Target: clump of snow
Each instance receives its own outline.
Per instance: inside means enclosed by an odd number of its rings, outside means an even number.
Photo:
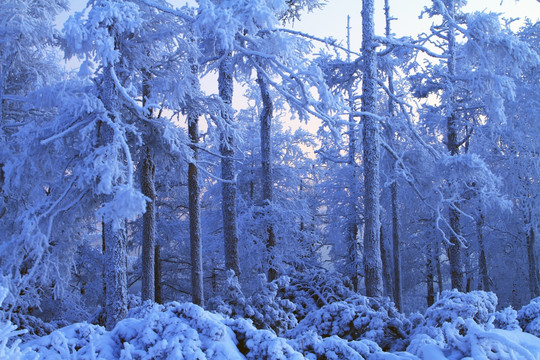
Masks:
[[[522,329],[527,332],[536,336],[540,336],[540,297],[532,299],[530,303],[524,306],[518,311],[517,318]]]

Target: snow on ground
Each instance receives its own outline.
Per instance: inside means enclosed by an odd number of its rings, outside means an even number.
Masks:
[[[449,291],[423,315],[416,314],[407,319],[401,314],[395,315],[392,303],[358,296],[348,300],[326,305],[302,319],[296,327],[280,337],[272,329],[257,329],[251,320],[239,317],[235,318],[211,312],[191,303],[146,304],[131,310],[129,317],[118,323],[113,330],[107,331],[101,326],[85,323],[76,323],[57,330],[48,335],[21,343],[16,338],[20,334],[9,321],[0,322],[0,359],[62,359],[121,359],[238,360],[242,359],[311,360],[355,360],[372,359],[376,360],[415,359],[437,360],[472,359],[540,359],[540,337],[522,331],[517,323],[520,319],[526,327],[538,318],[538,302],[535,300],[518,312],[509,308],[495,312],[496,298],[489,293],[477,292],[466,294]]]

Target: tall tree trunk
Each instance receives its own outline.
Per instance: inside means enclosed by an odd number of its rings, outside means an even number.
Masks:
[[[232,269],[238,277],[240,273],[238,247],[237,220],[236,198],[237,192],[235,177],[234,155],[233,138],[225,132],[222,136],[220,147],[220,152],[222,156],[221,163],[221,176],[224,181],[222,183],[222,204],[223,226],[225,254],[225,264],[226,270]],[[223,117],[227,127],[233,120],[232,102],[233,90],[233,66],[232,57],[229,53],[222,61],[219,67],[218,84],[219,94],[227,108],[223,113]]]
[[[366,295],[370,297],[381,297],[383,293],[382,266],[379,241],[380,241],[379,231],[380,227],[379,218],[380,208],[379,187],[380,133],[378,119],[370,115],[362,115],[363,131],[365,185],[365,211],[364,260]],[[377,112],[377,59],[374,29],[374,0],[363,0],[362,15],[362,51],[364,62],[364,68],[362,90],[362,112],[374,114]]]
[[[141,276],[142,282],[141,296],[143,301],[149,300],[155,302],[155,272],[154,274],[155,262],[156,222],[156,210],[155,203],[156,199],[155,182],[155,168],[154,149],[148,144],[152,141],[151,136],[147,136],[145,140],[147,144],[144,149],[144,158],[142,162],[141,181],[141,191],[149,200],[146,204],[146,210],[143,216],[142,249],[142,272]],[[145,105],[150,94],[150,89],[148,83],[151,76],[149,72],[143,69],[144,78],[142,90],[143,100],[143,105]],[[152,118],[151,110],[147,117]]]
[[[149,300],[155,302],[155,247],[156,219],[155,200],[156,196],[155,185],[155,172],[154,153],[152,148],[148,146],[145,149],[145,157],[142,165],[141,188],[143,194],[151,200],[146,202],[146,211],[143,215],[142,263],[142,301]]]
[[[432,247],[432,244],[428,244],[428,253],[426,257],[426,276],[427,294],[426,299],[428,307],[434,304],[435,299],[434,278],[435,271],[434,262],[434,251]]]
[[[105,275],[104,273],[106,291],[105,300],[105,325],[108,330],[112,329],[118,321],[122,320],[127,314],[127,251],[126,224],[124,219],[117,219],[117,226],[113,226],[113,221],[109,219],[105,219],[104,233],[105,255]],[[113,122],[117,121],[115,114],[119,111],[120,107],[118,93],[112,77],[112,65],[108,65],[104,69],[103,85],[101,89],[103,102],[109,116]],[[101,124],[99,130],[99,142],[106,144],[112,141],[114,135],[113,130],[109,125]]]
[[[105,227],[105,279],[106,293],[105,316],[105,326],[107,330],[112,330],[119,321],[125,318],[127,314],[127,242],[126,235],[125,220],[122,220],[120,228],[115,228],[111,222],[106,222]]]
[[[401,262],[400,249],[400,237],[399,233],[400,229],[398,205],[398,181],[396,178],[391,185],[392,220],[392,238],[393,260],[393,300],[399,312],[403,311],[402,296]]]
[[[353,113],[357,110],[354,98],[355,94],[352,88],[352,82],[347,87],[347,94],[349,106],[351,112],[348,117],[348,136],[349,140],[348,153],[348,165],[351,169],[352,176],[350,180],[349,213],[347,221],[346,238],[348,246],[349,261],[352,269],[351,274],[351,279],[354,291],[357,292],[359,288],[359,275],[361,271],[360,246],[358,236],[359,229],[358,198],[359,199],[357,182],[359,177],[359,173],[357,161],[357,142],[358,138],[357,123],[356,119]],[[347,54],[347,62],[351,62],[350,53],[350,15],[347,18],[347,48],[349,52]]]
[[[393,294],[392,289],[392,271],[389,259],[389,250],[386,243],[384,235],[384,229],[381,224],[380,231],[380,246],[382,265],[383,274],[384,296],[392,297]]]
[[[263,107],[260,119],[261,162],[262,168],[262,196],[263,206],[267,207],[271,205],[273,201],[273,186],[272,163],[271,152],[272,148],[271,133],[271,128],[273,113],[273,105],[268,86],[263,74],[258,70],[257,75],[257,79],[260,90]],[[269,223],[267,227],[267,235],[266,248],[268,255],[268,282],[277,279],[278,275],[277,269],[275,263],[274,247],[276,246],[276,241],[273,224]]]
[[[395,178],[391,185],[392,228],[392,244],[393,266],[393,299],[398,311],[402,311],[402,290],[401,267],[400,244],[400,232],[398,192],[397,160],[394,160],[393,168],[394,170]],[[385,33],[388,38],[392,35],[391,28],[391,20],[389,0],[385,0],[384,6],[385,18]],[[394,92],[393,73],[391,69],[388,73],[388,89],[392,95]],[[390,96],[388,100],[388,112],[391,117],[393,117],[395,113],[395,106],[393,98]],[[395,136],[394,134],[390,132],[387,137],[393,140]]]
[[[198,171],[196,163],[198,159],[198,150],[196,146],[199,140],[198,119],[198,114],[190,113],[188,119],[188,131],[193,153],[193,161],[189,163],[188,168],[189,213],[190,231],[191,262],[192,270],[192,302],[203,307],[204,304],[203,274],[202,251],[201,229],[200,216],[200,189]]]
[[[484,223],[485,219],[483,214],[481,213],[478,219],[476,224],[478,241],[479,249],[479,272],[480,278],[479,285],[479,290],[490,291],[490,281],[488,271],[486,254],[484,241],[483,230]]]
[[[156,244],[154,253],[155,255],[154,269],[155,279],[154,283],[155,287],[155,302],[161,305],[162,301],[162,288],[161,269],[160,246],[159,244]]]
[[[529,220],[529,228],[527,232],[527,252],[528,256],[529,278],[529,286],[532,299],[533,298],[540,296],[539,278],[538,273],[538,269],[536,261],[535,236],[535,223]]]
[[[449,209],[449,214],[450,224],[452,231],[450,235],[450,245],[448,249],[448,256],[450,264],[451,283],[453,288],[461,291],[465,291],[465,274],[463,260],[463,252],[458,237],[461,233],[460,212],[452,206]],[[451,90],[449,107],[450,111],[447,118],[447,147],[451,156],[459,155],[459,122],[455,112],[456,102],[454,90]],[[448,58],[447,63],[448,69],[448,73],[451,83],[449,86],[453,89],[453,84],[456,73],[456,45],[455,30],[453,24],[448,20]],[[455,5],[454,0],[446,0],[447,9],[451,19],[454,19],[455,13]],[[457,207],[459,204],[453,204]]]

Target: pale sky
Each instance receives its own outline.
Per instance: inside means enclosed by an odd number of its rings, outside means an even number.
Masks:
[[[346,36],[346,23],[347,15],[351,15],[351,46],[353,50],[360,48],[361,35],[360,31],[361,27],[361,0],[329,0],[325,8],[303,16],[301,21],[295,24],[294,28],[319,37],[332,37],[345,42]],[[423,8],[431,2],[431,0],[390,0],[391,13],[393,17],[398,18],[392,23],[393,31],[397,36],[414,35],[428,30],[431,20],[419,20],[418,18]],[[540,15],[540,0],[469,0],[465,10],[467,12],[486,10],[505,14],[504,17],[513,18],[527,16],[538,22]],[[375,0],[377,17],[376,22],[378,35],[384,35],[384,17],[383,8],[384,0]],[[88,0],[70,0],[71,11],[78,11],[83,9]],[[172,4],[183,5],[188,1],[184,0],[169,0]],[[61,25],[67,19],[68,14],[64,14],[57,20]],[[190,4],[195,2],[193,0],[189,0]]]

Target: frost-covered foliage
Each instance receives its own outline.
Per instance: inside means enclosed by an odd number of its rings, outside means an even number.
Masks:
[[[230,359],[284,359],[299,360],[305,358],[290,346],[285,339],[277,337],[273,332],[266,330],[258,330],[248,320],[224,318],[220,315],[210,313],[193,304],[181,304],[172,302],[166,305],[146,305],[131,313],[132,317],[119,322],[113,330],[107,332],[100,326],[79,323],[60,329],[45,337],[26,343],[24,348],[31,349],[39,358],[54,359],[79,358],[124,359],[160,359],[165,358],[186,359],[213,359],[217,360]]]
[[[538,298],[532,299],[530,303],[524,306],[518,311],[517,318],[522,329],[527,332],[540,337],[540,297],[536,297]]]
[[[28,330],[16,330],[17,326],[13,325],[10,321],[5,321],[5,320],[3,315],[0,319],[0,359],[10,359],[17,360],[21,359],[25,352],[21,350],[20,345],[21,341],[20,339],[12,340],[16,337],[26,333]],[[0,306],[8,294],[8,290],[5,286],[0,286]]]
[[[498,329],[509,330],[515,330],[520,329],[520,325],[518,321],[518,313],[511,307],[507,307],[498,311],[493,314],[494,318],[492,323],[494,327]]]
[[[366,339],[356,340],[346,340],[337,336],[322,337],[310,330],[305,332],[291,341],[295,348],[300,350],[305,355],[306,359],[314,359],[337,360],[343,359],[354,360],[362,360],[367,359],[373,354],[382,352],[381,348],[374,342]]]
[[[241,317],[252,320],[254,325],[260,329],[273,329],[277,334],[281,334],[297,325],[297,320],[294,315],[296,305],[289,300],[281,297],[278,294],[288,287],[291,279],[287,277],[281,277],[269,283],[264,274],[259,274],[259,285],[251,296],[246,298],[243,293],[237,278],[232,270],[228,270],[225,293],[223,298],[218,297],[210,301],[209,305],[217,311],[221,313],[234,318]]]
[[[471,357],[475,359],[535,359],[540,344],[537,338],[524,333],[517,325],[516,312],[510,308],[495,312],[497,304],[497,298],[493,293],[478,291],[474,291],[470,293],[460,293],[454,290],[444,292],[438,301],[426,311],[424,320],[420,317],[413,321],[415,325],[410,337],[407,351],[421,358],[458,358]]]
[[[162,359],[174,357],[179,359],[220,360],[260,359],[275,360],[341,360],[392,359],[460,359],[465,358],[499,360],[521,359],[534,360],[540,352],[540,339],[517,328],[498,328],[493,316],[485,323],[478,323],[458,303],[455,294],[452,298],[446,297],[448,304],[445,317],[453,320],[431,325],[420,315],[414,315],[408,320],[391,309],[392,305],[386,301],[384,308],[379,306],[381,302],[361,297],[352,298],[348,302],[336,302],[307,317],[284,337],[277,336],[273,330],[257,328],[250,319],[238,317],[232,318],[222,314],[211,313],[194,304],[173,302],[161,306],[147,302],[131,310],[127,319],[120,321],[111,332],[100,326],[86,323],[76,323],[54,331],[48,335],[21,342],[8,342],[10,338],[20,334],[12,332],[12,325],[5,322],[6,328],[0,332],[0,354],[10,359],[49,359],[94,358],[107,360],[111,359]],[[470,301],[471,307],[490,298],[490,293],[484,295],[476,294],[476,299],[461,297],[461,301]],[[512,311],[505,309],[505,323],[512,323]],[[367,306],[372,316],[365,316]],[[314,326],[306,327],[309,320]],[[434,311],[428,311],[425,318]],[[359,331],[362,326],[365,332]]]
[[[350,286],[344,278],[336,273],[320,269],[310,269],[306,267],[288,274],[290,281],[288,286],[280,289],[280,296],[289,300],[295,304],[294,314],[299,321],[303,319],[310,313],[319,309],[325,305],[339,301],[343,301],[349,298],[354,294]]]
[[[294,338],[306,332],[311,331],[322,337],[338,336],[343,339],[349,340],[368,339],[380,345],[382,349],[400,348],[402,340],[406,339],[407,335],[410,330],[410,322],[394,308],[394,304],[387,299],[375,299],[357,295],[342,301],[335,302],[324,306],[319,310],[311,312],[299,323],[297,327],[287,332],[287,336]]]
[[[495,312],[498,300],[496,295],[490,292],[474,291],[467,293],[462,293],[455,290],[445,290],[441,295],[440,299],[427,310],[425,314],[426,321],[428,326],[441,326],[446,322],[450,323],[454,322],[457,318],[466,319],[471,319],[480,324],[486,324],[490,318],[491,315]]]

